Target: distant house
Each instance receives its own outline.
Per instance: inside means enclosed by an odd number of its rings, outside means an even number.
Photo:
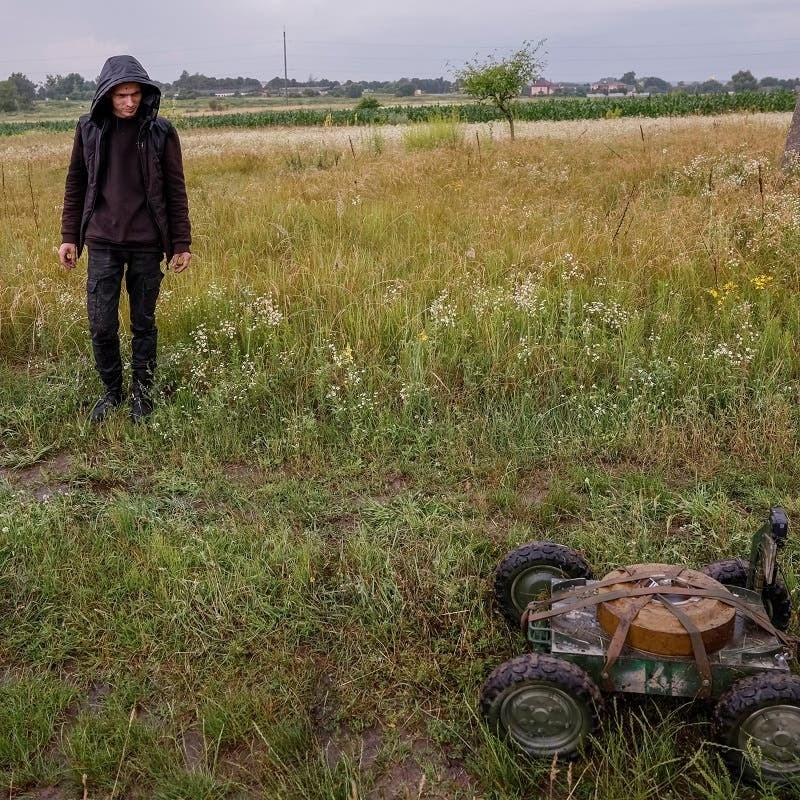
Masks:
[[[637,87],[618,82],[599,81],[601,82],[592,83],[590,87],[590,92],[596,94],[634,94]]]
[[[553,94],[555,90],[555,85],[547,80],[539,79],[530,86],[530,96],[540,96]]]
[[[422,89],[420,89],[418,88],[414,90],[414,96],[422,96],[424,93]]]

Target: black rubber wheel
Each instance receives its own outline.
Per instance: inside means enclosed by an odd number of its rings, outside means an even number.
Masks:
[[[506,554],[496,568],[494,579],[494,596],[499,609],[511,626],[518,630],[522,612],[533,599],[550,597],[551,578],[593,578],[593,573],[590,567],[578,551],[557,543],[536,541],[523,545]]]
[[[721,697],[716,706],[713,719],[714,735],[725,748],[724,757],[736,774],[742,773],[750,779],[762,779],[781,784],[800,782],[800,676],[782,673],[763,673],[746,677],[734,683],[729,691]]]
[[[520,656],[503,663],[488,676],[481,690],[481,714],[488,725],[502,738],[510,739],[527,754],[536,757],[574,757],[598,727],[603,709],[603,702],[599,689],[586,672],[574,664],[549,655],[532,653]]]
[[[788,590],[781,580],[777,579],[773,586],[763,588],[762,599],[766,611],[773,625],[780,630],[786,630],[790,621],[792,610],[791,598]],[[749,561],[738,558],[733,558],[707,564],[699,571],[727,586],[746,587],[749,570]]]

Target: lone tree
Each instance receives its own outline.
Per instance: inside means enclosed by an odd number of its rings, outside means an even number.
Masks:
[[[476,58],[466,63],[456,74],[456,79],[464,92],[480,101],[489,100],[509,122],[511,139],[514,140],[514,102],[527,84],[532,82],[539,74],[545,62],[539,57],[538,52],[545,40],[541,40],[535,46],[526,41],[521,48],[508,58],[501,58],[496,55],[492,55],[483,60]]]

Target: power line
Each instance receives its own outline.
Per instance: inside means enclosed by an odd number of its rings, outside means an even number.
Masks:
[[[441,42],[407,43],[394,42],[291,39],[291,44],[306,44],[342,47],[416,48],[446,50],[478,50],[487,51],[519,47],[519,43],[500,45],[453,44]],[[590,42],[577,44],[562,43],[547,40],[546,44],[551,48],[556,47],[561,50],[631,50],[661,48],[676,48],[677,42],[657,43],[638,42],[634,44],[614,44]],[[243,42],[161,49],[144,51],[137,50],[138,56],[187,53],[250,47],[264,48],[264,41]],[[681,41],[680,46],[687,47],[699,47],[726,46],[734,43],[739,46],[762,44],[800,44],[800,39],[755,39],[747,40],[704,42]],[[46,57],[29,57],[13,59],[0,59],[0,64],[43,63],[60,63],[66,60],[76,60],[83,57],[74,55],[74,51],[65,52],[63,56],[57,54]]]
[[[412,75],[429,74],[444,75],[450,71],[456,56],[439,58],[433,55],[386,53],[372,55],[364,52],[338,53],[331,49],[313,48],[293,52],[293,75],[369,71],[371,79],[388,78],[395,79],[398,74]],[[280,74],[280,54],[279,45],[265,53],[243,56],[241,52],[226,57],[218,51],[212,59],[203,58],[200,67],[204,72],[212,65],[225,64],[224,70],[229,71],[233,62],[235,71],[256,70],[260,75]],[[704,61],[710,71],[722,69],[721,59],[754,59],[766,57],[796,56],[796,51],[769,50],[769,51],[710,52],[685,54],[658,54],[658,62],[684,63],[689,64]],[[584,53],[591,52],[594,48],[584,45],[579,47],[560,47],[549,55],[549,72],[557,71],[570,64],[594,64],[597,71],[613,70],[611,63],[612,54],[604,52],[593,55],[568,54],[569,50],[577,49]],[[614,62],[633,62],[639,72],[663,71],[663,67],[648,66],[653,56],[628,53],[614,55]],[[193,58],[187,57],[182,62],[172,61],[147,65],[151,72],[172,70],[191,69]],[[73,55],[61,60],[61,69],[67,63],[85,65],[86,57]],[[158,50],[149,53],[169,54],[180,58],[180,50]],[[763,41],[790,42],[795,40],[752,40],[736,44],[745,44]],[[767,66],[768,71],[785,71],[785,67]],[[46,59],[27,59],[36,61],[57,62],[57,56]],[[202,47],[186,48],[186,52],[205,51]],[[298,60],[306,59],[310,66],[297,65]],[[378,64],[386,64],[387,70],[375,69]],[[19,66],[17,62],[8,60],[0,62]],[[311,40],[301,40],[297,43],[312,44]],[[343,43],[318,42],[330,46]],[[288,79],[288,71],[284,65],[284,77]],[[219,45],[215,48],[230,47],[234,45]],[[262,43],[251,46],[264,48]],[[642,44],[628,47],[640,48]]]

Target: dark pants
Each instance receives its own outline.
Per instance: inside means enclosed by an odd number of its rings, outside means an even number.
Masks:
[[[118,332],[119,324],[119,301],[124,274],[130,305],[130,316],[132,336],[132,370],[134,382],[146,387],[151,386],[156,365],[157,331],[155,323],[155,308],[163,275],[160,268],[162,253],[146,251],[107,249],[89,246],[87,289],[87,310],[96,368],[107,391],[120,393],[122,389],[122,365]]]

